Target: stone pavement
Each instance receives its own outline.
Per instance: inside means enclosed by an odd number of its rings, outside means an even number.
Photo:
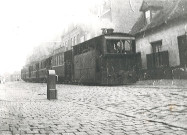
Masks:
[[[147,81],[143,82],[138,82],[137,84],[128,86],[114,86],[110,87],[98,86],[82,86],[57,84],[58,96],[58,100],[46,100],[46,84],[18,82],[15,82],[0,84],[0,135],[54,135],[163,135],[187,135],[187,89],[186,85],[177,85],[180,81],[168,81],[167,84],[162,85],[162,81]],[[183,84],[187,84],[185,80],[184,80]]]

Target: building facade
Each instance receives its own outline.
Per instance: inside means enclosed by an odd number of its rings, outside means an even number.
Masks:
[[[69,50],[73,48],[71,47],[80,43],[90,39],[91,38],[95,36],[93,32],[91,34],[91,30],[90,32],[89,30],[82,27],[82,25],[75,25],[77,26],[73,26],[69,27],[69,31],[62,35],[61,38],[61,46],[64,46],[65,48],[65,50]]]
[[[10,81],[21,81],[21,72],[14,72],[14,73],[10,75]]]
[[[136,48],[137,52],[141,52],[142,68],[153,72],[155,73],[151,73],[153,77],[157,78],[161,77],[162,78],[166,72],[162,69],[170,69],[169,73],[173,75],[177,72],[179,78],[186,74],[181,71],[186,71],[187,61],[187,0],[157,0],[153,1],[149,0],[144,0],[140,9],[142,13],[140,17],[133,27],[131,31],[136,37]],[[180,71],[177,70],[182,70]]]

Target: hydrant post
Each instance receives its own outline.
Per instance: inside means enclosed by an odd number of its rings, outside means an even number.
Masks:
[[[48,100],[53,99],[57,99],[57,95],[56,84],[56,75],[55,70],[48,70],[47,81],[47,98]]]

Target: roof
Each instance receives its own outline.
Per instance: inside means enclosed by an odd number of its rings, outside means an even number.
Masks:
[[[145,11],[147,8],[152,7],[158,7],[156,8],[161,7],[162,7],[165,2],[165,0],[144,0],[142,3],[140,10],[141,11]]]
[[[112,32],[114,33],[108,33],[100,35],[96,37],[90,39],[78,44],[73,46],[73,48],[80,46],[85,43],[95,40],[96,40],[103,37],[104,36],[112,36],[125,37],[123,36],[128,37],[134,37],[132,34],[128,33],[116,32]]]
[[[163,24],[167,24],[170,21],[176,19],[183,18],[187,18],[187,0],[165,0],[162,8],[154,17],[149,24],[145,24],[144,15],[144,13],[141,14],[141,15],[137,21],[132,28],[130,33],[134,35],[140,33],[154,28],[159,26]],[[161,0],[155,0],[158,2]],[[142,5],[144,3],[143,1]],[[152,3],[153,4],[156,2]]]
[[[123,36],[130,37],[134,36],[128,33],[116,32],[111,33],[103,34],[102,37],[103,35],[106,36],[104,35],[111,36]]]

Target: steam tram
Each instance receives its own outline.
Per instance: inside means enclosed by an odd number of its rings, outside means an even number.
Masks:
[[[26,81],[33,81],[38,82],[42,80],[46,80],[46,74],[48,69],[52,69],[56,71],[57,76],[57,81],[61,83],[71,83],[86,84],[109,85],[119,85],[132,83],[137,80],[137,73],[141,66],[141,57],[140,53],[136,53],[135,39],[132,35],[124,33],[108,33],[91,39],[77,45],[73,46],[72,50],[65,51],[65,53],[61,48],[57,49],[55,53],[50,57],[39,62],[31,65],[28,67],[36,67],[34,68],[29,68],[29,70],[26,68],[22,69],[22,79]],[[29,74],[29,79],[27,78],[25,74]],[[30,74],[34,74],[34,76],[30,75]]]

